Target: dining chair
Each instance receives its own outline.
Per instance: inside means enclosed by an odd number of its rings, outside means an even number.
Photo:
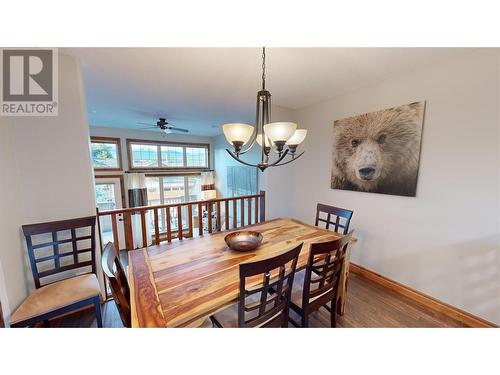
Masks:
[[[287,327],[290,299],[298,257],[302,247],[302,243],[292,249],[276,256],[253,262],[243,263],[239,265],[240,283],[239,299],[238,303],[221,312],[210,317],[216,327],[248,327]]]
[[[323,306],[331,313],[331,327],[336,327],[336,303],[341,276],[342,267],[347,248],[352,237],[352,231],[337,240],[320,243],[313,243],[310,249],[308,261],[304,274],[304,278],[300,277],[294,282],[291,299],[290,308],[300,316],[300,323],[290,319],[290,321],[294,326],[301,327],[308,327],[309,315]],[[331,307],[326,304],[331,303]]]
[[[36,289],[28,296],[10,318],[10,327],[20,327],[29,326],[42,321],[48,327],[50,319],[87,306],[94,306],[97,323],[97,327],[102,327],[101,306],[101,292],[96,273],[95,246],[95,230],[96,216],[27,225],[23,225],[22,228],[26,241],[31,268]],[[74,275],[68,277],[68,270]]]
[[[317,206],[315,222],[315,226],[319,226],[319,222],[326,223],[325,228],[330,230],[330,225],[334,225],[334,231],[341,234],[346,234],[349,232],[349,228],[350,222],[354,211],[318,203]],[[321,213],[326,213],[326,218],[321,218]],[[339,228],[343,230],[339,232]]]
[[[1,302],[0,300],[0,328],[5,328],[5,326],[3,314]]]
[[[112,242],[108,242],[105,247],[101,258],[101,262],[104,273],[108,277],[113,298],[114,298],[119,314],[124,326],[130,329],[131,325],[130,292],[130,290],[124,269],[121,264],[118,254],[113,243]]]

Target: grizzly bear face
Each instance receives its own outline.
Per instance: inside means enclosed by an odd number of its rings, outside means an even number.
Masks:
[[[420,102],[335,121],[334,126],[334,142],[332,180],[332,188],[403,195],[415,195],[420,151],[420,144],[424,103]]]

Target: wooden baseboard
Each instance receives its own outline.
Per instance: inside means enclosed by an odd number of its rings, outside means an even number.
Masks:
[[[495,328],[499,326],[455,307],[438,300],[385,277],[363,267],[350,262],[349,271],[355,274],[365,278],[389,289],[423,305],[429,308],[439,312],[463,324],[464,326],[476,328]]]

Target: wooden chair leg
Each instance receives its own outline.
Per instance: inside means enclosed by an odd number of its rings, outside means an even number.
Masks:
[[[335,309],[332,309],[331,312],[331,328],[336,328],[336,313]]]
[[[212,323],[214,328],[223,328],[223,327],[220,323],[214,316],[210,316],[209,319],[210,319]]]
[[[336,328],[336,317],[337,313],[336,302],[337,301],[335,297],[331,302],[331,308],[329,309],[331,317],[331,328]]]
[[[101,306],[99,297],[96,297],[94,304],[95,306],[95,312],[97,324],[98,329],[103,327],[102,320]]]
[[[308,326],[309,314],[304,312],[302,316],[302,320],[301,318],[302,324],[302,328],[308,328]]]

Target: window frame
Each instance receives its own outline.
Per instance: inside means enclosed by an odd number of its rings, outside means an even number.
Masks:
[[[121,146],[121,140],[120,138],[100,136],[91,136],[90,138],[91,154],[92,152],[92,143],[111,143],[116,144],[117,150],[117,157],[118,167],[94,167],[92,155],[91,156],[91,161],[94,171],[123,171],[122,157]]]
[[[211,166],[211,162],[210,158],[211,152],[209,143],[173,142],[175,141],[157,141],[138,139],[132,139],[126,138],[127,150],[127,157],[130,171],[199,171],[210,170]],[[158,163],[161,164],[161,146],[183,147],[184,151],[183,154],[184,166],[180,167],[134,167],[133,161],[132,144],[157,145],[158,159]],[[186,153],[185,149],[191,147],[207,149],[207,166],[201,166],[189,167],[187,166]]]

